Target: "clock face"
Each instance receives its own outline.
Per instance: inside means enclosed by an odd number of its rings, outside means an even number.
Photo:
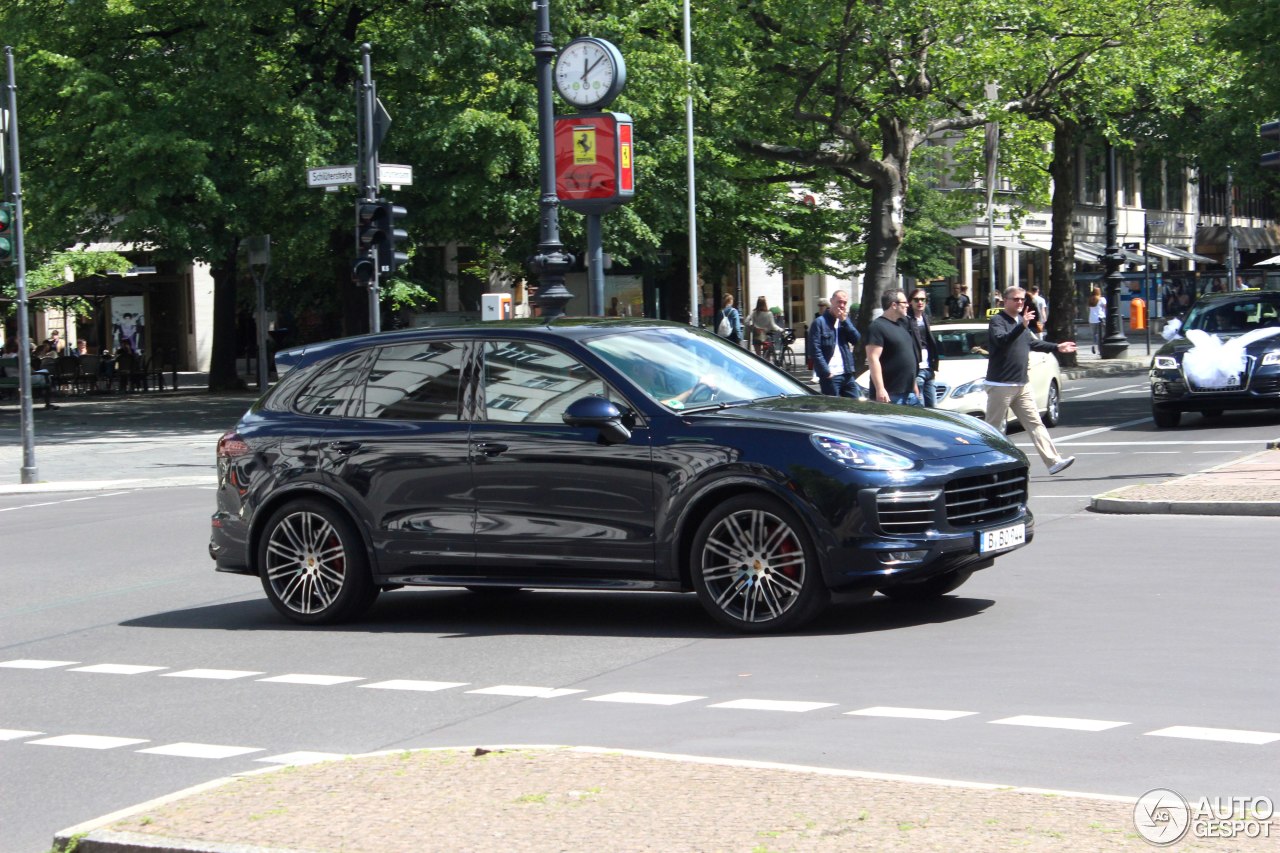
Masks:
[[[621,90],[626,75],[621,56],[613,45],[596,38],[582,38],[570,42],[560,54],[555,65],[554,78],[556,89],[565,100],[577,107],[592,107],[603,106],[612,101]]]

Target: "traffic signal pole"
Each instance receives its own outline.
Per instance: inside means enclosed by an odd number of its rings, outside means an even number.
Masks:
[[[23,452],[23,461],[20,471],[20,483],[25,484],[37,483],[38,471],[35,459],[31,378],[31,350],[29,344],[28,313],[25,280],[26,274],[23,233],[22,199],[16,93],[16,80],[12,47],[5,46],[7,77],[8,147],[11,169],[10,173],[11,199],[13,207],[12,233],[16,288],[20,413],[20,430]]]
[[[365,42],[361,45],[362,61],[362,78],[360,108],[361,124],[359,138],[361,145],[360,157],[362,185],[362,197],[356,201],[357,227],[357,249],[361,238],[361,212],[363,204],[375,201],[378,196],[378,142],[374,134],[374,114],[376,94],[372,79],[371,60],[371,45]],[[370,246],[373,257],[372,274],[367,282],[370,332],[380,332],[380,268],[376,246]]]

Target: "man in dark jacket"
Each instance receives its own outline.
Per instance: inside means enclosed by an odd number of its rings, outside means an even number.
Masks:
[[[823,394],[858,399],[861,395],[854,377],[855,367],[854,354],[861,336],[848,318],[848,294],[838,289],[831,296],[828,308],[812,321],[806,339],[806,355],[811,362]]]
[[[985,384],[987,396],[985,421],[1003,431],[1008,411],[1012,409],[1017,419],[1031,437],[1051,476],[1064,470],[1074,462],[1074,457],[1062,457],[1058,452],[1040,418],[1032,392],[1028,387],[1028,366],[1030,351],[1074,353],[1077,345],[1071,341],[1054,343],[1036,338],[1028,328],[1034,314],[1021,287],[1009,287],[1004,293],[1004,305],[989,321],[989,358]]]
[[[920,358],[917,374],[917,384],[923,406],[934,409],[937,405],[937,396],[935,380],[939,366],[939,348],[932,334],[928,314],[929,294],[925,288],[916,288],[911,292],[909,309],[906,321],[914,332],[920,349]]]

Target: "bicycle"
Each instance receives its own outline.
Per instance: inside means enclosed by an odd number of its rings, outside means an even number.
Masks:
[[[761,356],[768,361],[781,369],[792,371],[797,369],[798,359],[791,345],[796,339],[794,331],[790,328],[768,333],[761,349]]]

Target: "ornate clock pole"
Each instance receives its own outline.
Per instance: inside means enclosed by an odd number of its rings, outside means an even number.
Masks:
[[[534,0],[537,15],[534,54],[536,60],[537,76],[540,183],[540,240],[537,253],[528,260],[528,269],[539,278],[537,304],[548,319],[562,315],[572,295],[564,285],[565,272],[574,264],[574,257],[565,252],[559,236],[558,207],[555,166],[554,111],[552,88],[552,63],[556,54],[550,29],[549,0]]]

